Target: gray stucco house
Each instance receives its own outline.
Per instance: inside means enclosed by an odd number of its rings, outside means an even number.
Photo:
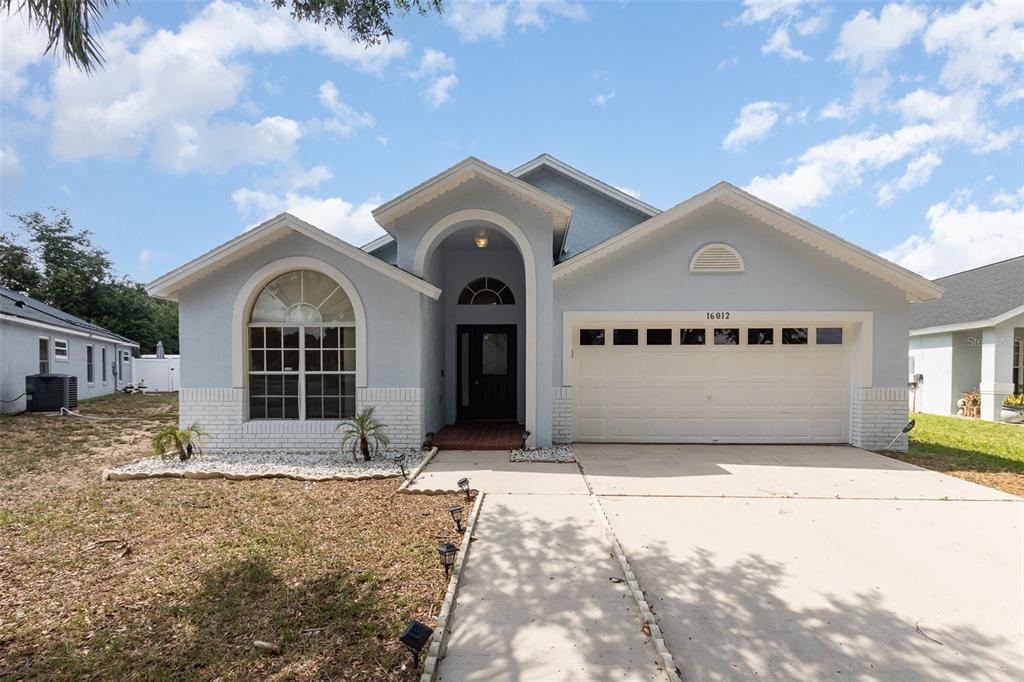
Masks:
[[[911,398],[912,404],[919,411],[943,415],[957,414],[957,403],[963,392],[979,391],[981,395],[981,419],[999,420],[1002,401],[1009,395],[1024,393],[1024,255],[934,280],[946,290],[942,299],[912,307],[910,349],[911,373],[922,377]]]
[[[471,157],[378,207],[373,215],[388,235],[360,249],[288,214],[280,215],[151,282],[148,291],[180,304],[181,422],[199,421],[210,433],[212,448],[336,448],[335,426],[363,406],[376,405],[397,444],[412,446],[446,424],[477,420],[516,420],[531,433],[530,445],[569,441],[801,443],[849,443],[870,448],[883,447],[902,428],[907,416],[907,360],[910,306],[940,297],[941,287],[724,182],[663,212],[544,154],[508,173]]]
[[[82,319],[0,286],[0,402],[0,414],[18,413],[26,410],[25,386],[26,376],[37,374],[65,374],[77,376],[78,400],[112,393],[131,381],[132,356],[139,346],[133,341]]]

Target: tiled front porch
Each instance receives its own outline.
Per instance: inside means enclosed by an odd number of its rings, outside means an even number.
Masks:
[[[525,427],[515,422],[499,422],[482,421],[480,422],[461,422],[443,427],[433,438],[433,444],[440,450],[509,450],[522,447]]]

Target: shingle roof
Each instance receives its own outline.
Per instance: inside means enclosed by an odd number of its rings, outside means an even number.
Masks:
[[[134,341],[32,298],[18,293],[4,287],[0,286],[0,314],[12,316],[106,337],[116,341],[137,345]]]
[[[1024,255],[1010,259],[933,280],[946,289],[941,299],[911,305],[911,329],[919,329],[987,320],[1024,305]]]

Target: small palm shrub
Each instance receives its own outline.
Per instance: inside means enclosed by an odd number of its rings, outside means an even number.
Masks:
[[[200,445],[203,438],[207,435],[196,422],[182,430],[172,425],[161,429],[154,437],[152,443],[154,452],[164,458],[171,458],[177,455],[181,461],[187,461],[195,451],[202,453]]]
[[[342,424],[337,428],[342,429],[342,448],[351,446],[354,458],[357,448],[365,462],[371,460],[371,452],[375,452],[378,448],[389,444],[389,439],[385,432],[387,425],[382,423],[374,414],[375,409],[372,405],[365,408],[349,421]]]
[[[1011,395],[1004,399],[1002,403],[1004,407],[1015,408],[1024,408],[1024,394],[1018,394],[1014,395]]]

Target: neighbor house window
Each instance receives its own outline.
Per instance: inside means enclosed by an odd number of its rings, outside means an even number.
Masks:
[[[680,330],[680,345],[706,345],[706,330],[703,328],[685,328]]]
[[[714,345],[739,345],[740,331],[738,328],[716,328],[714,331]]]
[[[672,333],[671,329],[646,329],[646,342],[648,346],[659,345],[671,345],[672,341]]]
[[[819,345],[841,345],[843,342],[843,329],[840,327],[820,327],[816,329],[816,343]]]
[[[54,356],[55,360],[66,361],[69,359],[69,347],[67,339],[54,339]]]
[[[251,315],[248,333],[249,418],[256,419],[345,419],[354,417],[356,409],[356,331],[353,305],[344,290],[332,279],[316,271],[300,270],[284,274],[271,281],[258,296]]]
[[[91,384],[94,383],[94,349],[93,345],[86,345],[86,365],[87,383]]]
[[[774,329],[770,328],[749,328],[747,331],[747,345],[772,345],[774,337]]]
[[[581,346],[605,345],[605,329],[579,329],[579,342]]]
[[[507,285],[500,280],[492,277],[482,277],[472,281],[465,286],[461,292],[458,301],[458,305],[515,305],[515,298]]]
[[[638,345],[639,341],[638,329],[613,329],[613,345],[624,345],[633,346]]]
[[[107,365],[107,350],[104,346],[101,350],[101,372],[102,380],[105,384],[107,381],[107,374],[108,370]]]
[[[782,328],[782,343],[785,345],[806,345],[808,342],[808,328]]]
[[[49,339],[44,337],[40,337],[38,345],[39,373],[41,374],[45,374],[49,373]]]

